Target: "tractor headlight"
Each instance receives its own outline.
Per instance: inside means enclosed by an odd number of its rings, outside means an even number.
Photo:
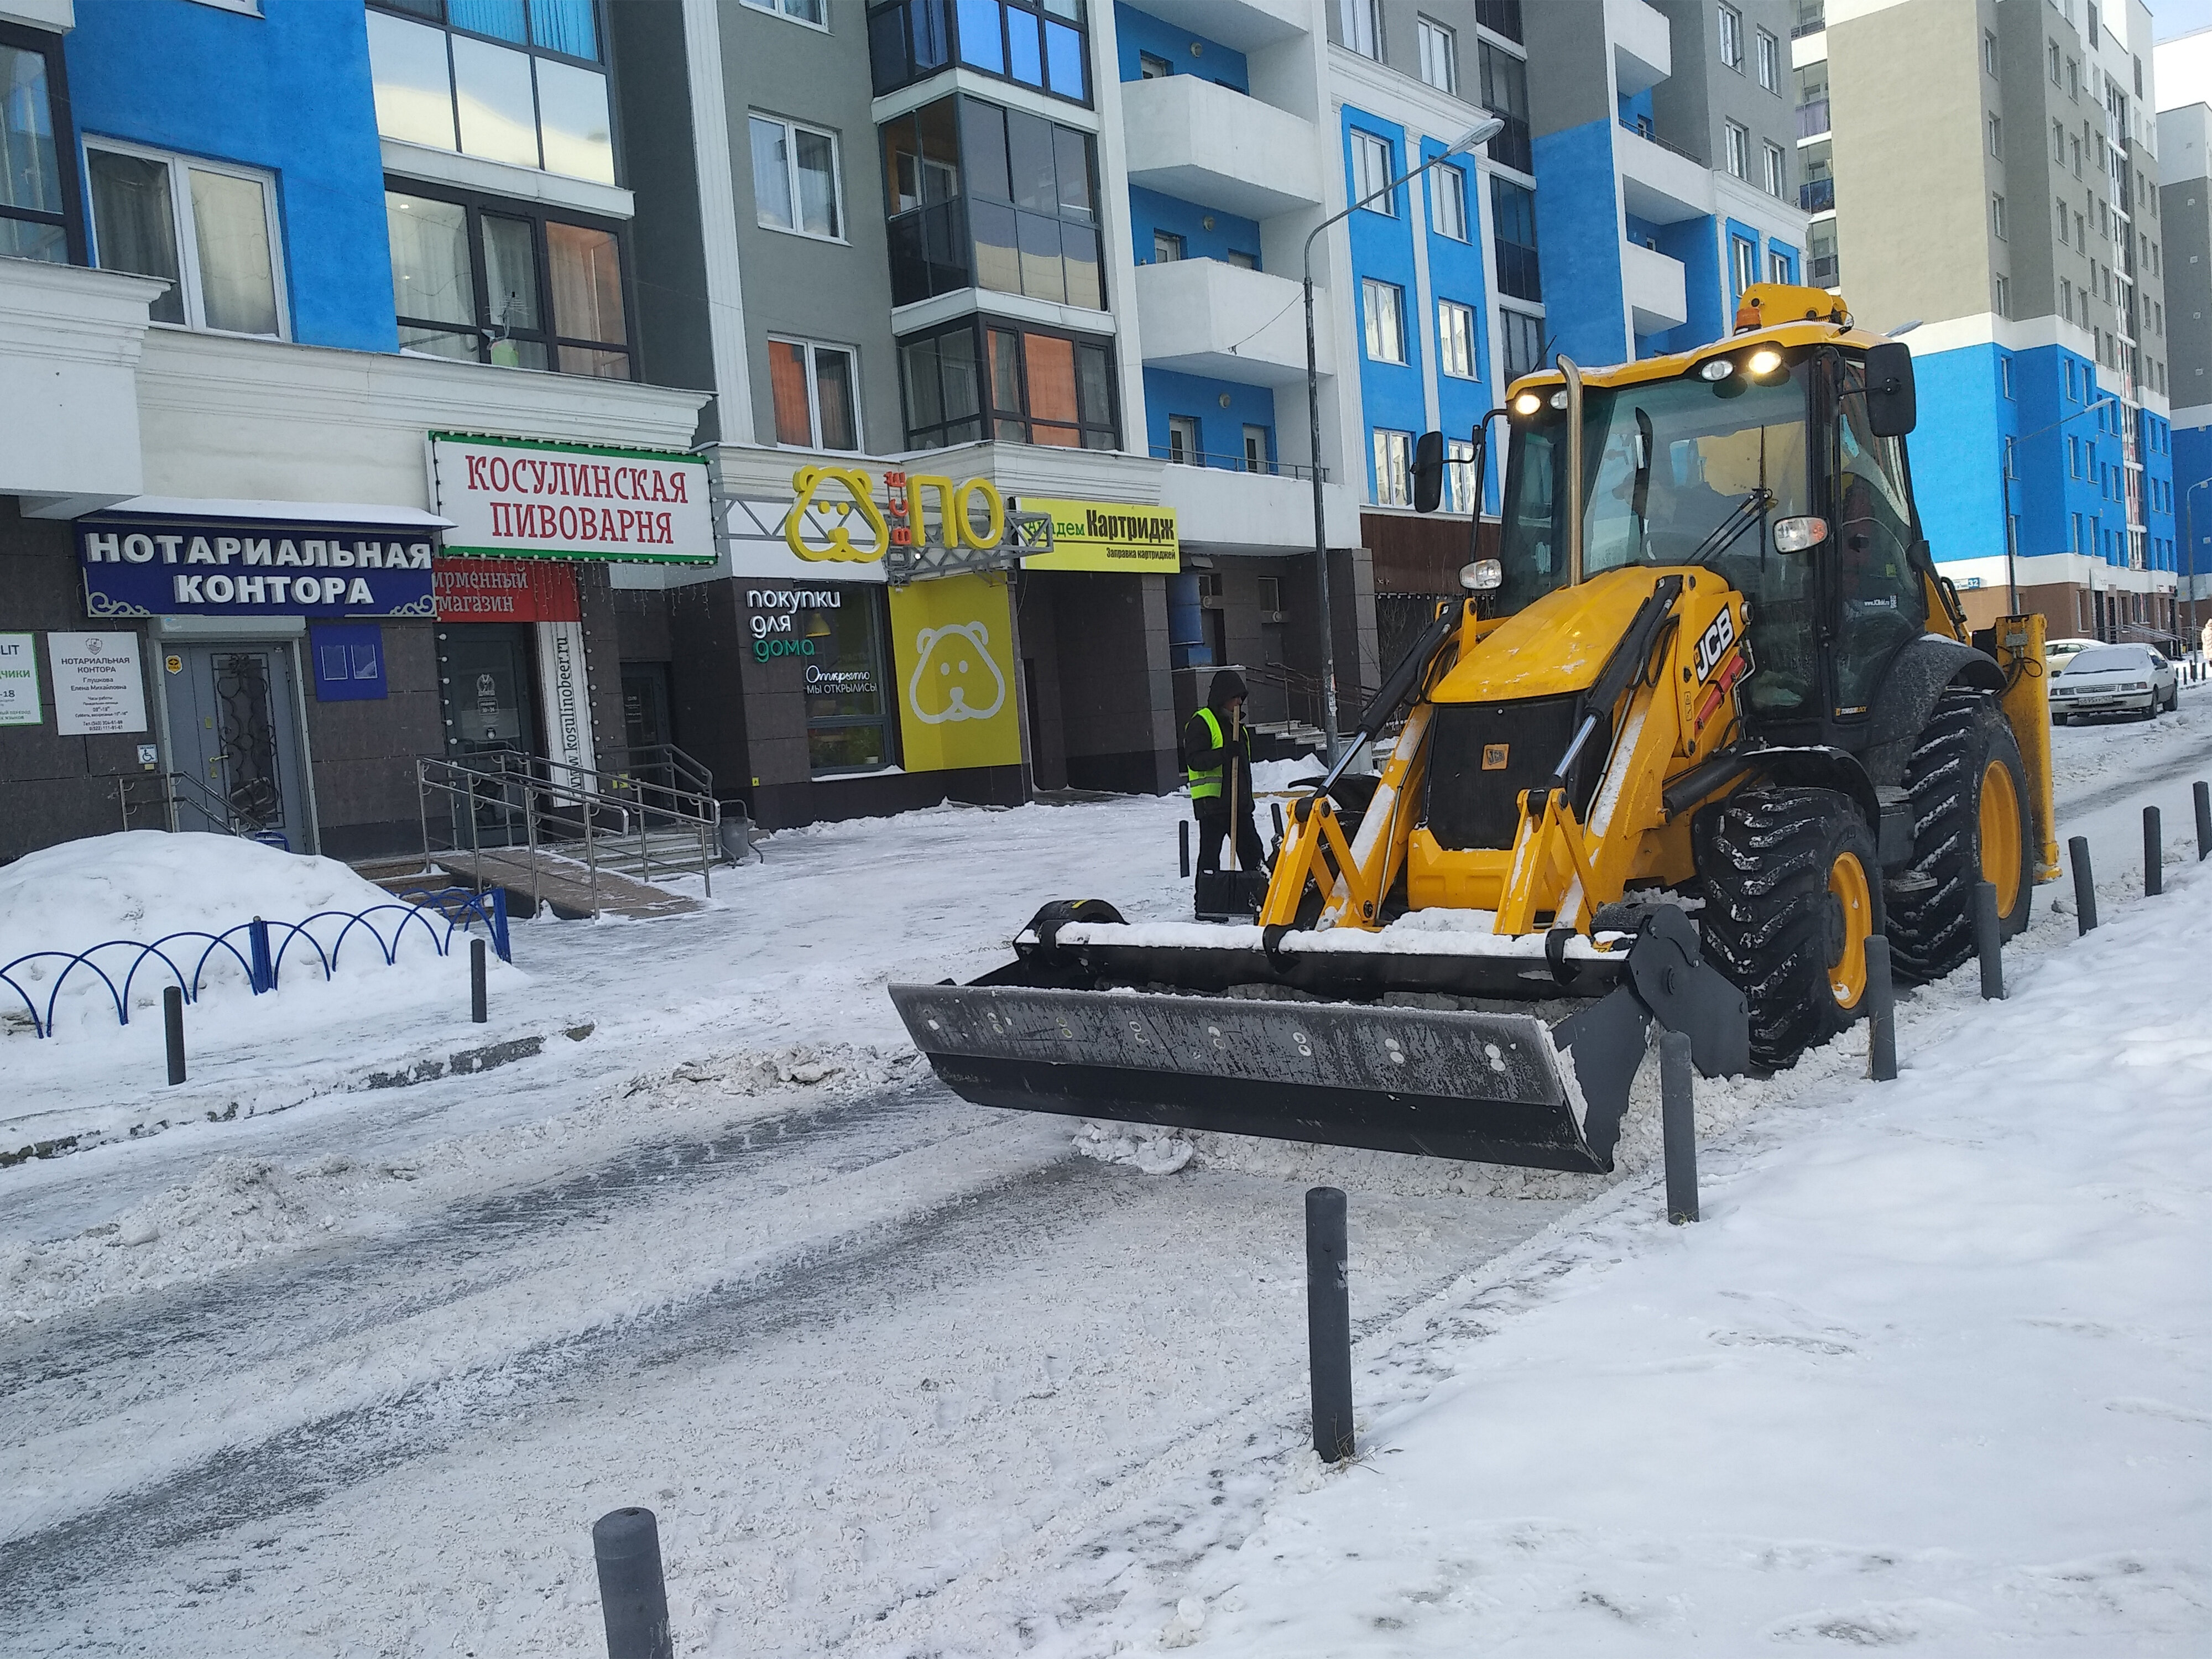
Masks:
[[[1828,526],[1824,519],[1815,516],[1802,516],[1781,519],[1775,523],[1773,533],[1774,546],[1778,551],[1786,553],[1801,552],[1819,545],[1828,536]]]
[[[1782,366],[1782,357],[1779,352],[1770,348],[1763,348],[1753,352],[1747,363],[1747,373],[1754,378],[1763,378],[1772,374]]]
[[[1524,416],[1533,416],[1539,412],[1543,406],[1541,398],[1534,392],[1524,392],[1514,399],[1513,408],[1516,413]]]
[[[1477,592],[1492,591],[1502,586],[1503,576],[1501,562],[1493,558],[1486,558],[1474,561],[1462,567],[1459,574],[1462,588]]]
[[[1698,370],[1699,377],[1707,382],[1718,382],[1729,377],[1735,371],[1735,364],[1726,358],[1717,358],[1704,363]]]

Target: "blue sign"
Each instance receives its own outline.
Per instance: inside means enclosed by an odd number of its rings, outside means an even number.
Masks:
[[[380,626],[372,623],[319,623],[308,629],[317,699],[324,702],[385,698],[387,695]]]
[[[173,615],[254,617],[435,617],[431,566],[434,543],[420,526],[329,526],[275,522],[168,522],[82,519],[76,526],[88,615],[94,619]]]

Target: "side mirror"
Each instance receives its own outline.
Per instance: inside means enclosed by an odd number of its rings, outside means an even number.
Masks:
[[[1911,433],[1917,422],[1917,403],[1913,363],[1910,348],[1901,341],[1887,341],[1869,349],[1865,358],[1866,396],[1870,430],[1878,437],[1903,437]]]
[[[1413,505],[1416,511],[1424,514],[1435,511],[1442,501],[1445,462],[1445,441],[1440,430],[1423,433],[1417,441],[1412,470],[1413,489]]]

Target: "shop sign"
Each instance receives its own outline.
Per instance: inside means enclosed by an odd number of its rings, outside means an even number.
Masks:
[[[1023,568],[1034,570],[1107,571],[1141,574],[1176,574],[1181,567],[1177,512],[1172,507],[1023,496],[1018,503],[1022,511],[1049,514],[1054,530],[1052,550],[1023,558]]]
[[[707,464],[702,458],[684,453],[432,433],[429,436],[434,490],[441,514],[454,522],[446,536],[447,550],[487,556],[711,564],[716,557]]]
[[[438,619],[451,623],[580,622],[580,600],[573,573],[563,565],[538,561],[437,558],[432,564]]]
[[[957,547],[976,551],[994,551],[1006,544],[1007,519],[1005,500],[989,479],[976,477],[957,483],[948,477],[893,471],[884,473],[885,502],[875,500],[873,481],[864,469],[811,465],[793,473],[794,505],[784,520],[787,541],[795,556],[811,562],[880,563],[892,547]]]
[[[587,697],[584,641],[580,622],[556,622],[538,628],[540,679],[544,698],[550,759],[586,772],[595,767],[594,749]],[[556,771],[555,781],[564,781]]]
[[[844,597],[841,587],[807,588],[783,586],[756,586],[744,589],[745,604],[750,611],[749,628],[752,636],[751,651],[757,661],[765,662],[781,657],[811,658],[818,654],[817,639],[799,630],[797,620],[799,612],[842,609]],[[808,684],[811,690],[815,683],[810,665]]]
[[[335,528],[307,522],[235,521],[219,524],[86,519],[75,526],[89,615],[96,618],[177,615],[264,616],[432,616],[432,544],[418,528],[355,526]]]
[[[47,635],[58,735],[68,736],[137,732],[148,730],[137,633],[125,631],[100,633],[51,633]]]
[[[34,635],[26,633],[0,634],[0,726],[37,726],[43,723],[34,648]]]
[[[1019,764],[1022,757],[1007,583],[1000,574],[968,574],[893,587],[890,598],[895,661],[898,662],[900,727],[905,770],[927,771]]]

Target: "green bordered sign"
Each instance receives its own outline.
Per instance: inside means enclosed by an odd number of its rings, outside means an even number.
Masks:
[[[444,538],[444,553],[502,557],[711,564],[716,558],[707,464],[701,457],[678,453],[436,433],[429,434],[434,490],[440,513],[454,522]]]

